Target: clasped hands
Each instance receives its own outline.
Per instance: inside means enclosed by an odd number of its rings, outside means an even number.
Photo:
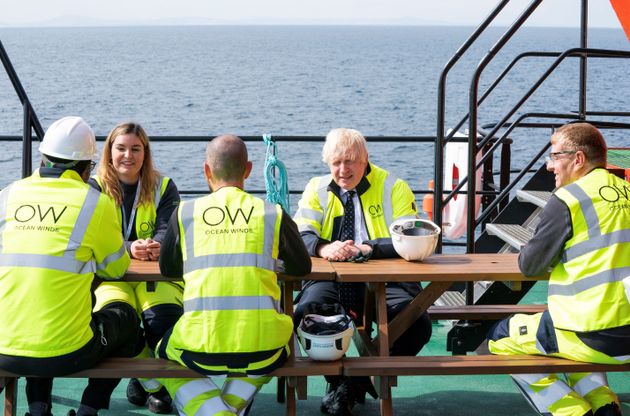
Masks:
[[[319,256],[330,261],[347,261],[360,256],[368,258],[372,251],[372,247],[366,244],[357,244],[352,240],[348,240],[344,241],[336,241],[318,246],[317,251]]]
[[[131,253],[131,257],[137,259],[145,261],[156,261],[159,259],[160,249],[160,243],[151,239],[139,239],[134,241],[131,245],[130,249]]]

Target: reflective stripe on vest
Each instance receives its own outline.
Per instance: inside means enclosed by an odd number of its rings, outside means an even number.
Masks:
[[[548,296],[552,295],[573,296],[583,291],[591,289],[600,285],[605,284],[622,281],[630,275],[630,267],[623,267],[604,271],[581,279],[573,283],[567,285],[549,284],[548,289]]]
[[[115,261],[122,256],[121,252],[111,255],[101,263],[96,265],[93,258],[86,262],[79,261],[75,259],[75,252],[79,248],[84,237],[97,205],[100,196],[100,192],[90,187],[87,192],[85,199],[82,205],[68,241],[67,246],[64,250],[63,256],[53,256],[40,254],[22,253],[6,253],[2,252],[2,242],[0,239],[0,266],[7,267],[28,267],[43,268],[79,274],[90,273],[95,273],[97,269],[104,269],[111,261]],[[4,196],[0,202],[0,214],[3,218],[0,222],[0,236],[3,234],[6,223],[6,213],[8,197],[8,192],[3,192]]]
[[[279,304],[270,296],[217,296],[213,297],[194,298],[184,301],[184,309],[186,312],[215,310],[273,310],[280,311]]]

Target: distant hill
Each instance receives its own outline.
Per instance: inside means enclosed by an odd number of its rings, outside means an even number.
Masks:
[[[412,26],[431,25],[447,25],[449,22],[434,20],[408,18],[400,19],[373,19],[357,21],[351,21],[347,19],[288,19],[284,18],[260,19],[243,19],[239,20],[227,19],[213,19],[192,17],[176,18],[146,19],[142,20],[134,19],[104,19],[67,15],[47,20],[28,22],[16,24],[0,22],[0,27],[100,27],[123,26],[179,26],[198,25],[202,26],[209,25],[397,25],[408,25]]]

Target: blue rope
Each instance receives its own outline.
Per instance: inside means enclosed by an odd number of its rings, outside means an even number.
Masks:
[[[277,147],[270,134],[263,134],[262,138],[267,146],[266,157],[264,172],[266,196],[266,200],[273,203],[280,204],[287,213],[290,213],[290,207],[287,175],[285,165],[276,157],[277,151]],[[274,169],[277,169],[277,179]]]

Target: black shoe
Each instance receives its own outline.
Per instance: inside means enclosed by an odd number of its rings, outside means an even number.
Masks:
[[[322,400],[320,407],[320,411],[325,414],[330,414],[328,409],[332,407],[336,390],[340,385],[343,381],[343,378],[338,377],[334,381],[330,382],[327,386],[326,392]]]
[[[45,414],[40,414],[43,416],[52,416],[52,413],[49,412]],[[24,416],[34,416],[30,413],[28,412],[24,414],[26,415]],[[35,416],[37,416],[36,414]]]
[[[144,389],[141,384],[137,379],[133,378],[129,381],[126,392],[127,398],[129,402],[137,406],[145,406],[149,395]]]
[[[172,400],[167,390],[163,386],[158,392],[149,394],[147,404],[148,402],[148,408],[150,412],[160,414],[168,414],[172,412]]]
[[[76,416],[77,414],[75,410],[71,409],[72,410],[68,411],[67,416]],[[94,415],[89,415],[92,416],[99,416],[96,414],[92,414]]]
[[[366,389],[364,385],[366,381],[361,377],[345,378],[340,384],[333,389],[331,384],[331,389],[327,392],[322,401],[321,408],[323,412],[333,416],[352,416],[352,410],[357,401],[358,398],[364,395],[367,390],[372,395],[371,391]]]
[[[615,402],[613,402],[601,407],[595,412],[594,411],[594,416],[622,416],[622,414],[618,404]]]

